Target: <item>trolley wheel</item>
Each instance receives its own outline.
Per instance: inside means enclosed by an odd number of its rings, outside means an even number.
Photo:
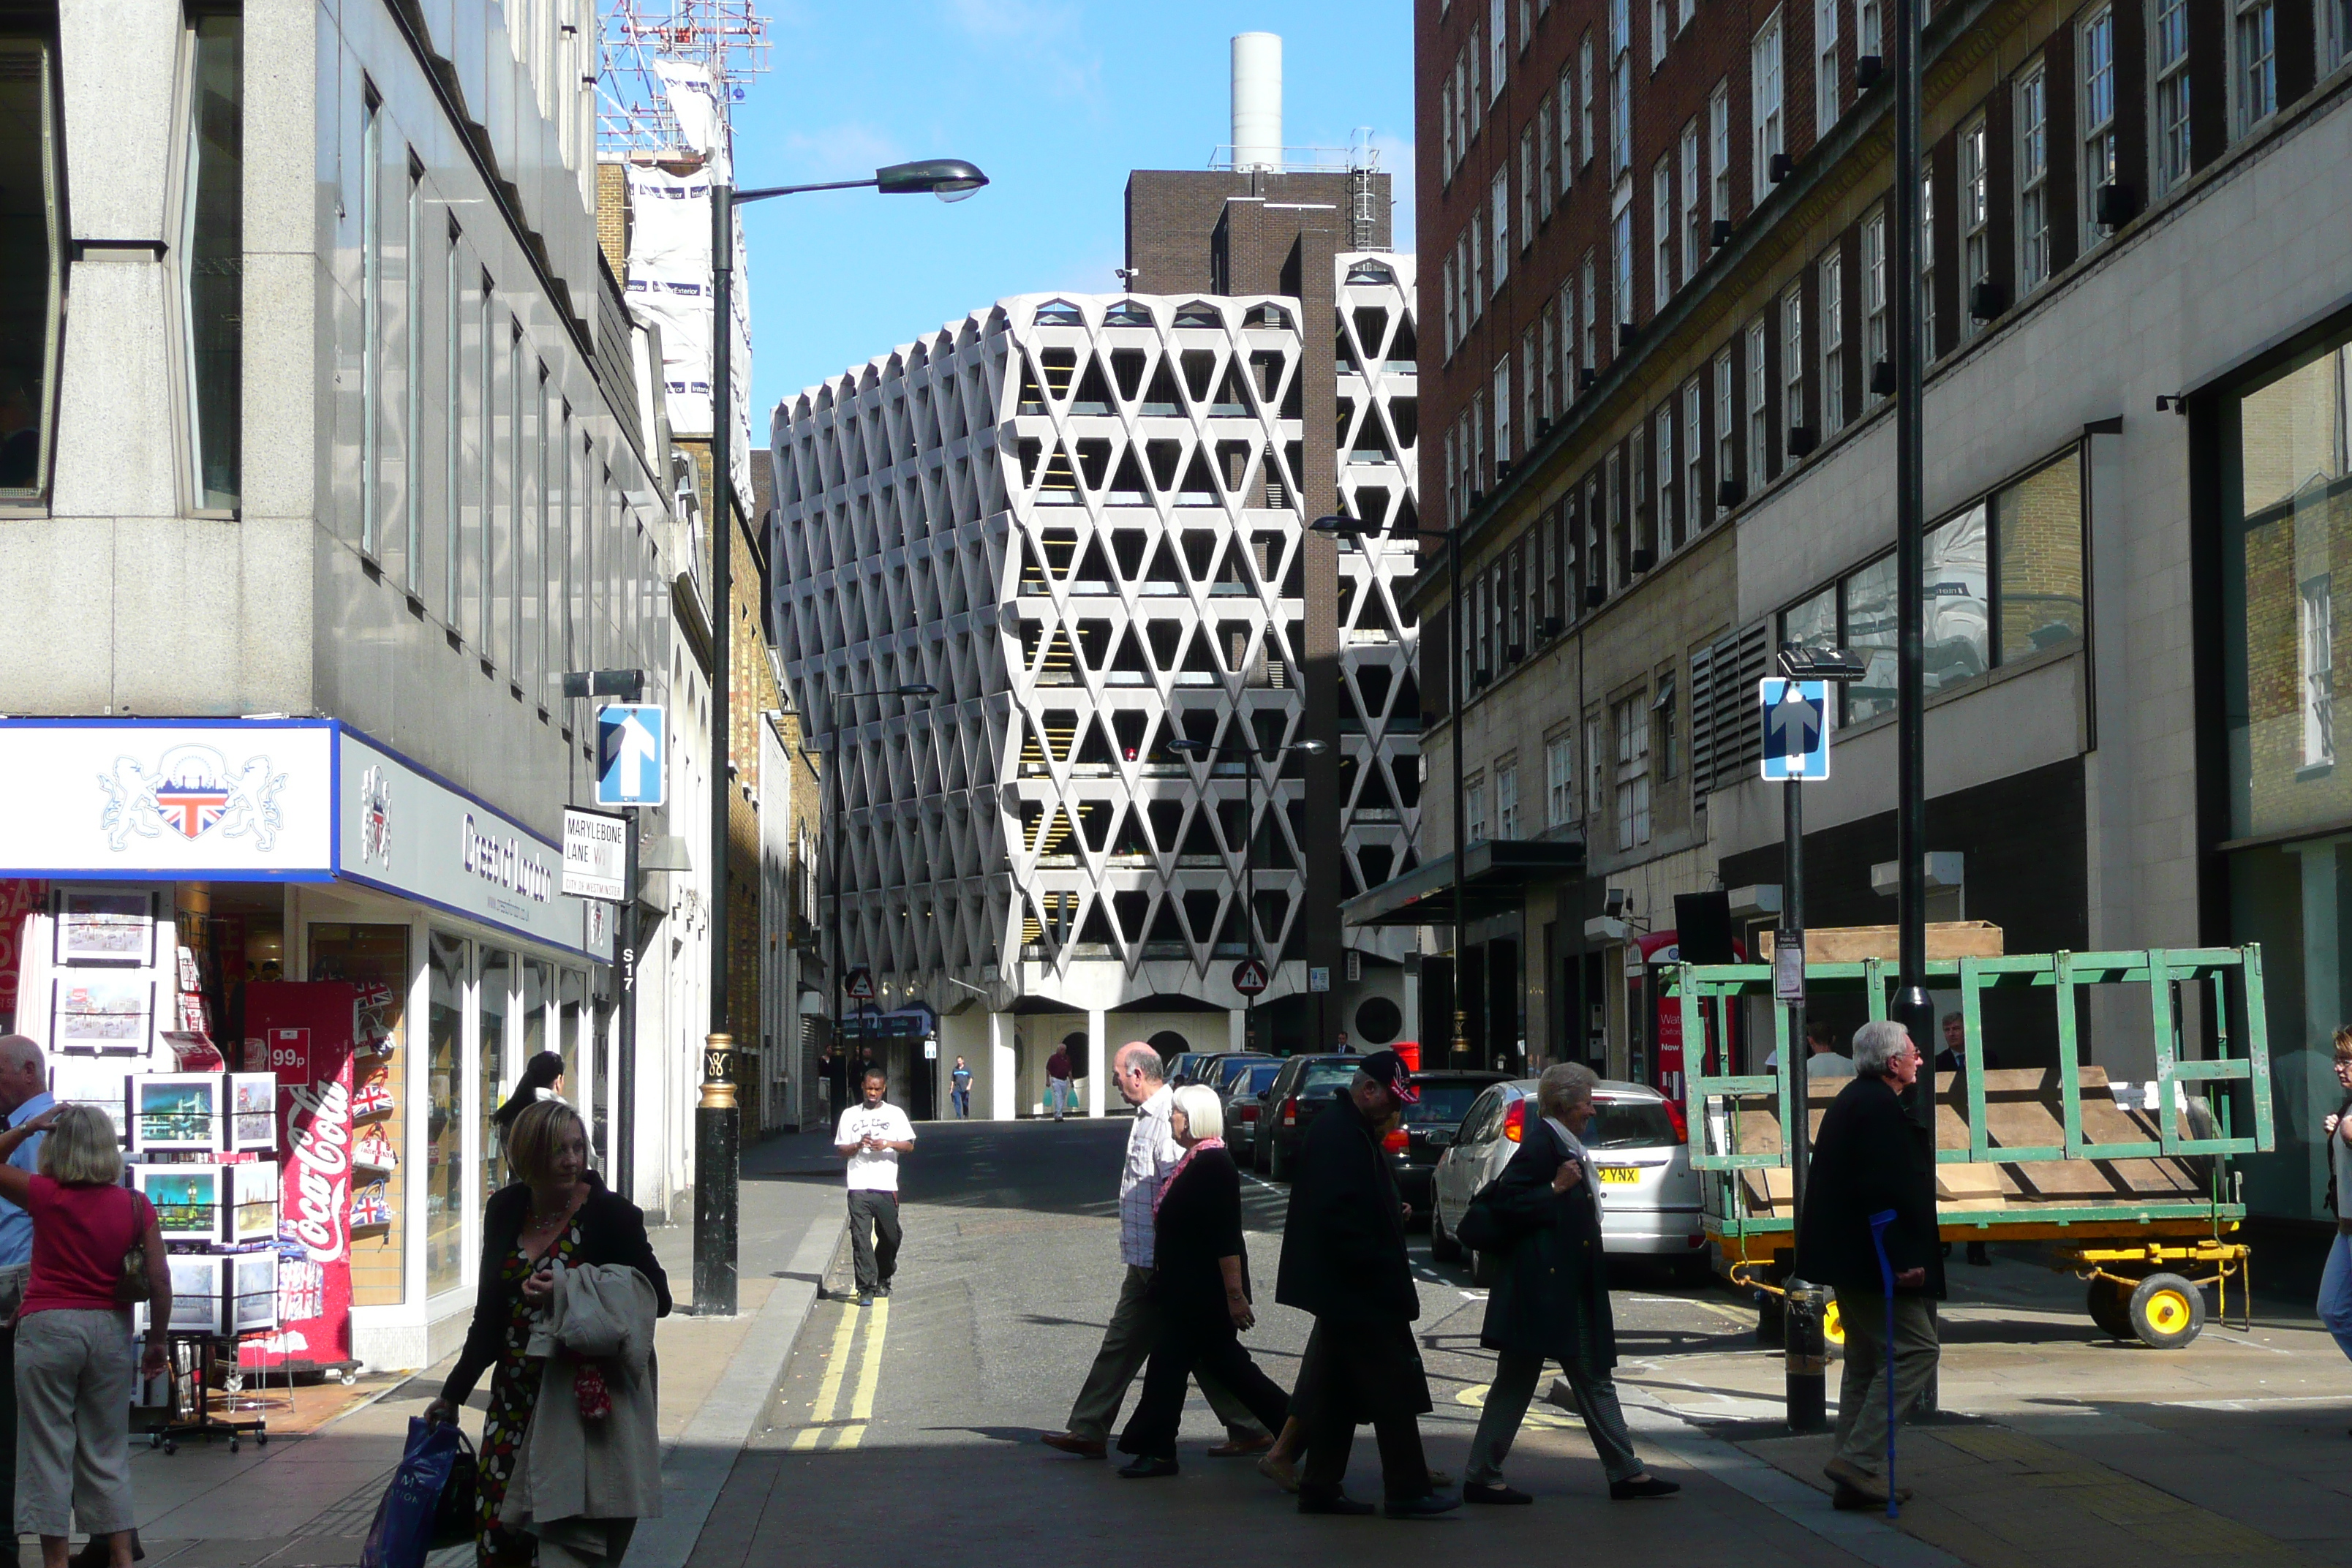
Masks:
[[[2150,1348],[2171,1349],[2184,1347],[2200,1333],[2206,1311],[2201,1289],[2179,1275],[2160,1271],[2145,1278],[2133,1291],[2127,1306],[2133,1332]]]
[[[2095,1276],[2089,1283],[2087,1293],[2087,1311],[2095,1325],[2111,1339],[2128,1342],[2137,1337],[2132,1316],[2131,1288],[2125,1282]]]
[[[149,1436],[151,1451],[161,1448],[163,1440],[162,1433],[158,1430],[150,1433]]]
[[[1443,1263],[1459,1262],[1464,1253],[1460,1242],[1445,1231],[1439,1206],[1433,1193],[1430,1217],[1430,1247],[1433,1260]]]
[[[1826,1345],[1842,1349],[1846,1338],[1840,1304],[1832,1293],[1824,1306],[1822,1317],[1823,1340]]]
[[[342,1386],[347,1388],[355,1386],[357,1380],[357,1373],[355,1369],[343,1371],[340,1375],[340,1381]]]
[[[268,1441],[268,1435],[265,1429],[257,1431],[255,1438],[257,1447],[266,1447]]]
[[[228,1446],[228,1450],[231,1455],[236,1455],[240,1450],[240,1440],[236,1436],[232,1435]]]
[[[163,1450],[166,1456],[173,1456],[177,1453],[177,1441],[167,1439],[163,1443]]]

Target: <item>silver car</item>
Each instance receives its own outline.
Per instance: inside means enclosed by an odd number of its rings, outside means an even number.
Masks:
[[[1708,1272],[1696,1178],[1690,1165],[1687,1138],[1678,1107],[1653,1089],[1628,1082],[1603,1079],[1594,1091],[1595,1118],[1583,1137],[1599,1170],[1604,1249],[1612,1254],[1655,1258],[1667,1261],[1678,1275],[1696,1279]],[[1441,1261],[1458,1260],[1465,1251],[1454,1236],[1471,1198],[1507,1165],[1529,1123],[1537,1121],[1535,1079],[1494,1084],[1472,1105],[1436,1167],[1431,1227],[1432,1255]],[[1472,1256],[1474,1282],[1492,1284],[1491,1259]]]

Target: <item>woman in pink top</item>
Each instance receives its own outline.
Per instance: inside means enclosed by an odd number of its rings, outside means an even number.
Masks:
[[[111,1568],[131,1568],[134,1519],[130,1490],[128,1426],[134,1377],[127,1306],[118,1299],[125,1257],[134,1245],[143,1246],[151,1325],[141,1367],[151,1377],[163,1371],[172,1300],[167,1259],[154,1211],[144,1197],[121,1185],[122,1163],[114,1123],[95,1107],[69,1104],[45,1112],[0,1135],[0,1195],[27,1211],[35,1227],[31,1268],[15,1333],[17,1406],[16,1513],[10,1534],[37,1533],[45,1568],[66,1568],[69,1531],[75,1515],[93,1539],[104,1538]],[[25,1139],[46,1131],[34,1174],[4,1163]]]

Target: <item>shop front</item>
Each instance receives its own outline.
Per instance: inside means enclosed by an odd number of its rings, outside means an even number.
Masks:
[[[560,894],[561,848],[488,804],[334,721],[0,721],[0,1019],[68,1061],[99,1007],[131,1069],[169,1070],[195,1037],[215,1044],[232,1067],[278,1071],[282,1090],[328,1059],[346,1060],[348,1169],[321,1168],[335,1214],[304,1214],[298,1195],[279,1220],[348,1257],[347,1359],[373,1368],[420,1368],[456,1346],[470,1309],[484,1200],[505,1179],[490,1118],[530,1056],[546,1049],[564,1058],[564,1093],[589,1119],[599,1164],[608,1164],[618,1127],[609,909]],[[72,946],[96,910],[148,911],[153,938],[136,956],[92,968]],[[288,1018],[339,1032],[349,1015],[349,1041],[277,1046]]]

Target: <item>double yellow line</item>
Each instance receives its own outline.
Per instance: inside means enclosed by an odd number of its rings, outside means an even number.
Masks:
[[[791,1446],[793,1451],[817,1450],[827,1429],[837,1432],[829,1447],[835,1450],[858,1447],[871,1419],[882,1367],[890,1305],[888,1298],[878,1298],[871,1309],[843,1309],[809,1423],[796,1434]],[[846,1424],[835,1427],[849,1368],[854,1359],[859,1362],[858,1376],[849,1404]]]

